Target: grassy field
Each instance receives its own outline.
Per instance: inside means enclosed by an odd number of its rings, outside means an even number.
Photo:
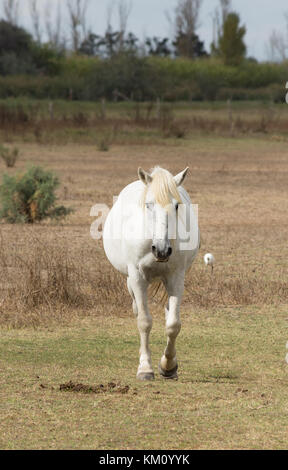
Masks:
[[[255,137],[269,134],[272,139],[287,141],[287,104],[276,104],[269,101],[243,102],[239,101],[227,102],[188,102],[164,103],[157,101],[142,103],[137,103],[129,101],[116,103],[100,102],[84,102],[56,100],[32,100],[23,98],[11,99],[0,100],[0,139],[12,143],[27,142],[45,145],[58,144],[66,145],[73,143],[94,145],[100,147],[103,140],[109,144],[120,145],[168,145],[184,138],[203,137],[207,135],[227,137]]]
[[[287,369],[284,361],[287,326],[287,311],[286,307],[268,308],[235,308],[193,312],[186,306],[183,312],[183,325],[178,344],[180,372],[178,381],[164,381],[158,377],[153,383],[139,383],[134,378],[137,366],[138,339],[134,319],[115,316],[101,317],[80,322],[75,326],[35,331],[3,331],[1,335],[1,367],[0,390],[1,427],[0,446],[6,449],[94,449],[262,449],[266,448],[283,449],[287,447]],[[165,341],[163,321],[158,315],[155,320],[151,338],[153,361],[156,367],[162,354]],[[90,385],[114,383],[121,387],[99,393],[60,391],[60,385],[70,381]]]
[[[268,135],[235,136],[197,135],[168,140],[162,137],[146,146],[135,144],[113,144],[108,152],[100,152],[95,145],[18,142],[21,153],[15,168],[7,170],[1,162],[1,172],[17,173],[32,162],[54,170],[60,177],[59,202],[75,209],[63,222],[44,222],[30,227],[1,224],[1,271],[0,408],[0,447],[4,449],[86,449],[221,449],[283,449],[287,447],[287,365],[285,361],[287,334],[287,182],[288,168],[287,141]],[[90,209],[95,203],[102,202],[111,205],[113,196],[135,178],[139,164],[146,169],[158,164],[175,173],[189,165],[191,171],[185,185],[194,203],[199,204],[199,220],[202,237],[202,247],[194,268],[187,279],[182,311],[183,326],[177,344],[177,353],[180,365],[178,381],[166,382],[157,377],[153,383],[140,383],[135,380],[138,358],[138,333],[124,279],[112,270],[103,253],[102,243],[90,238]],[[151,337],[151,345],[155,372],[165,344],[164,313],[160,305],[151,302],[154,324]],[[55,290],[36,289],[39,262],[66,295],[56,295]],[[212,251],[217,261],[213,277],[203,264],[203,254]],[[85,385],[70,391],[60,390],[60,385],[69,383]],[[58,277],[64,263],[72,272],[71,278]]]

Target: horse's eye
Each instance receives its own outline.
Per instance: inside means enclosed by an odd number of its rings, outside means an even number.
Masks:
[[[153,203],[146,203],[146,207],[148,210],[152,210],[153,208]]]

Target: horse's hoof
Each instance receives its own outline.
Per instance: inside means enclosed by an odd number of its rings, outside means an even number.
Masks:
[[[162,368],[160,362],[158,368],[158,369],[161,376],[166,379],[178,379],[178,375],[177,372],[178,368],[178,364],[176,364],[176,365],[173,369],[169,370],[165,370]]]
[[[137,374],[137,379],[142,381],[149,380],[154,380],[154,374],[152,371],[151,373],[143,372],[141,374],[141,372]]]

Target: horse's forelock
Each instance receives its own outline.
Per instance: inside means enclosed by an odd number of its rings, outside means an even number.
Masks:
[[[163,207],[166,207],[171,204],[171,197],[173,197],[177,202],[181,204],[182,202],[177,186],[173,177],[168,171],[158,167],[151,172],[152,180],[150,187],[152,192],[155,199],[155,202]],[[143,197],[143,203],[145,203],[148,187],[146,187]]]

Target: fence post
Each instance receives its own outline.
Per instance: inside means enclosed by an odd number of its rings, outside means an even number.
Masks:
[[[229,130],[230,136],[233,136],[234,130],[234,125],[232,113],[231,99],[229,98],[227,101],[228,119],[229,126]]]
[[[53,121],[54,119],[54,104],[51,100],[49,103],[49,110],[50,120]]]
[[[101,117],[104,121],[106,118],[106,102],[105,98],[102,98],[101,101],[101,108],[100,115],[101,113]]]
[[[158,96],[156,103],[156,116],[159,121],[161,114],[161,102],[159,97]]]

